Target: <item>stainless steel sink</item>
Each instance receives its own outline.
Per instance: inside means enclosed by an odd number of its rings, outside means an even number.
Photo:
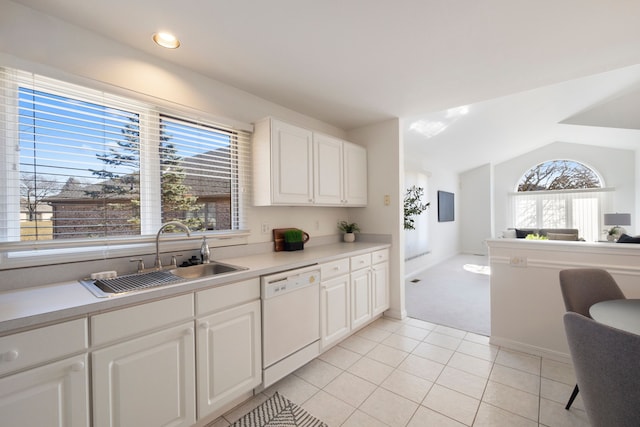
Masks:
[[[186,279],[192,279],[228,273],[244,270],[248,268],[217,262],[211,262],[213,263],[195,265],[186,267],[181,267],[169,270],[170,273],[176,276]]]
[[[79,281],[97,297],[103,298],[146,289],[184,282],[189,279],[194,279],[245,270],[248,268],[217,262],[211,262],[213,263],[196,265],[185,267],[180,267],[169,270],[162,270],[126,275],[108,279],[91,280],[87,278]]]

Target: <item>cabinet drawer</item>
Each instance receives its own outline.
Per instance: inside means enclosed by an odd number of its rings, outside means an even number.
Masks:
[[[192,319],[194,314],[193,293],[180,296],[105,313],[93,316],[91,320],[92,344],[98,345],[149,331],[184,320]]]
[[[20,333],[0,338],[0,375],[20,369],[62,357],[73,353],[82,351],[87,348],[87,322],[85,318],[75,320]]]
[[[350,266],[350,262],[349,258],[343,258],[345,259],[338,260],[320,265],[321,271],[321,281],[349,273]]]
[[[384,250],[379,250],[372,253],[372,263],[374,264],[383,262],[388,261],[389,257],[389,250],[387,249],[382,249]]]
[[[351,271],[359,270],[360,269],[369,267],[371,264],[371,254],[369,253],[365,254],[351,257],[350,260]]]
[[[199,315],[215,312],[247,302],[255,300],[260,298],[260,283],[259,278],[255,278],[244,281],[205,290],[196,293],[196,314]]]

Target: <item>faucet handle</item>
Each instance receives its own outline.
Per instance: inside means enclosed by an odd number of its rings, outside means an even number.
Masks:
[[[143,271],[144,271],[145,267],[144,262],[142,258],[138,258],[134,259],[130,259],[130,262],[138,262],[137,268],[137,272],[139,273]]]
[[[177,262],[177,257],[181,257],[184,255],[180,254],[176,254],[178,255],[172,255],[171,258],[171,267],[176,268],[178,267]]]

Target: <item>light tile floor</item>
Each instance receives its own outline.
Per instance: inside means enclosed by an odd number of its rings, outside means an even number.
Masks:
[[[290,375],[217,420],[213,426],[225,427],[264,401],[276,391],[333,427],[420,426],[506,426],[510,427],[527,426],[589,426],[580,394],[569,412],[563,408],[576,382],[572,366],[562,362],[492,346],[487,337],[414,319],[402,321],[380,318]]]

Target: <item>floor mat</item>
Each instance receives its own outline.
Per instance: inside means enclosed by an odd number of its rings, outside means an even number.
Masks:
[[[276,392],[273,396],[250,412],[231,425],[231,427],[329,427],[325,423],[317,419],[298,406]]]

